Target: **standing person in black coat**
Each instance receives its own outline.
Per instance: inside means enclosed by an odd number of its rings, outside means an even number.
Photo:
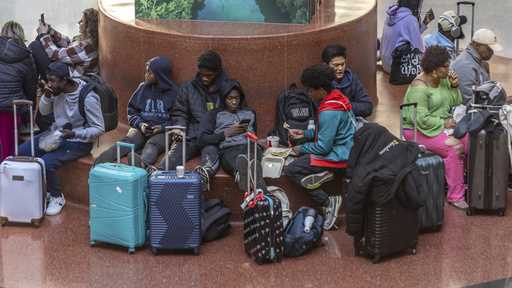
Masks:
[[[12,107],[12,101],[22,99],[34,101],[36,96],[37,84],[35,65],[30,52],[25,45],[25,39],[23,27],[19,23],[12,21],[8,21],[2,28],[0,35],[0,133],[0,142],[1,146],[0,153],[0,162],[6,157],[12,155],[14,151],[14,123]]]
[[[213,177],[219,165],[218,148],[214,145],[202,146],[199,141],[200,132],[200,121],[207,112],[220,107],[222,103],[220,94],[228,79],[227,75],[223,70],[221,57],[216,51],[207,51],[199,57],[197,66],[198,71],[194,79],[185,83],[181,86],[174,106],[172,112],[172,124],[186,127],[186,143],[187,147],[185,160],[188,160],[200,154],[201,156],[201,163],[196,170],[202,177],[204,186],[206,189],[210,177]],[[182,149],[175,149],[165,157],[169,157],[169,169],[173,170],[182,163]],[[180,129],[172,131],[174,135],[182,136]],[[165,158],[160,164],[161,169],[165,169]],[[181,141],[180,136],[177,141]]]
[[[333,82],[334,88],[339,90],[347,97],[348,97],[352,105],[352,110],[355,116],[365,118],[371,115],[373,110],[373,104],[370,98],[357,75],[347,68],[347,53],[345,47],[338,45],[329,45],[322,51],[322,58],[323,62],[331,66],[336,71],[336,78]]]

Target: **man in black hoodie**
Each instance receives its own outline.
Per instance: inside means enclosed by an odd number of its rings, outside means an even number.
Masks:
[[[172,117],[173,125],[177,125],[186,127],[186,143],[187,147],[185,160],[188,160],[200,154],[201,154],[201,166],[196,169],[201,176],[205,187],[207,187],[209,178],[214,176],[219,164],[217,147],[212,145],[204,146],[199,143],[200,125],[201,118],[209,111],[213,110],[221,106],[220,92],[223,88],[228,78],[226,74],[223,70],[221,57],[216,51],[207,51],[198,58],[198,72],[193,80],[186,82],[181,86],[174,106],[172,112]],[[182,149],[176,149],[169,154],[169,169],[173,170],[182,163]],[[165,158],[160,164],[160,169],[165,169]],[[180,130],[171,131],[176,135],[182,135]]]
[[[352,110],[355,116],[365,118],[371,115],[373,110],[373,105],[371,99],[362,84],[357,75],[347,68],[347,55],[345,47],[338,45],[329,45],[322,51],[322,61],[332,67],[336,73],[336,78],[333,82],[334,88],[339,90],[347,97],[348,97],[352,106]]]
[[[247,191],[247,139],[244,133],[248,131],[256,133],[256,112],[245,105],[245,95],[239,82],[235,80],[228,80],[222,90],[220,107],[205,114],[201,121],[199,144],[203,146],[213,145],[219,148],[220,163],[225,172],[235,177],[235,179],[241,191]],[[257,188],[267,189],[262,177],[262,171],[260,163],[263,151],[259,148],[258,157]],[[254,149],[251,149],[251,158],[254,158]]]
[[[170,114],[176,99],[178,87],[169,78],[171,71],[171,64],[169,59],[161,56],[150,59],[146,64],[145,81],[140,84],[133,94],[128,104],[128,120],[131,127],[126,136],[120,141],[135,144],[136,151],[142,149],[141,157],[136,156],[137,160],[135,165],[143,167],[152,167],[156,162],[159,155],[165,151],[165,138],[164,133],[165,127],[171,125],[171,119]],[[113,145],[96,159],[96,163],[112,162],[116,160],[116,145]],[[121,158],[131,152],[126,148],[121,148]]]

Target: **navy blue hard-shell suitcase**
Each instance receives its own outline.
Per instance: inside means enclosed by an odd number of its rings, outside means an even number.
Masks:
[[[196,172],[184,172],[185,162],[182,167],[178,166],[176,171],[158,171],[152,174],[149,181],[149,238],[151,250],[155,256],[161,250],[192,250],[195,255],[199,254],[199,249],[201,242],[201,190],[201,178]],[[166,149],[168,148],[170,132],[166,132]],[[183,144],[183,155],[186,155],[185,150],[185,144]],[[168,164],[166,161],[166,170],[168,170]],[[174,129],[179,127],[168,127]],[[184,135],[182,139],[186,139]]]
[[[416,163],[423,175],[425,175],[427,183],[430,193],[426,195],[424,206],[418,209],[418,214],[419,230],[422,232],[433,232],[441,230],[444,220],[445,177],[445,173],[444,160],[439,156],[428,151],[424,151],[419,157]],[[403,132],[403,114],[404,108],[409,107],[413,108],[414,142],[417,142],[417,120],[416,122],[417,103],[400,104],[400,110],[401,114],[400,119],[400,138],[404,141]]]

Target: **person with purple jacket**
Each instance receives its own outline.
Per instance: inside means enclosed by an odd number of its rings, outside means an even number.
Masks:
[[[398,0],[397,4],[390,6],[387,11],[387,17],[383,29],[380,48],[380,53],[384,71],[388,73],[391,73],[392,58],[392,54],[395,48],[408,42],[409,42],[412,48],[418,48],[420,51],[424,52],[423,40],[421,34],[425,31],[427,26],[432,20],[433,16],[433,12],[429,11],[425,17],[421,24],[418,19],[422,4],[422,0]]]

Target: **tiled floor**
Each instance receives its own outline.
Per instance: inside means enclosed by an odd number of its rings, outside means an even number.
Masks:
[[[146,247],[129,256],[125,249],[102,246],[91,248],[88,244],[88,211],[82,207],[68,205],[61,215],[47,218],[40,229],[25,227],[0,227],[0,287],[14,288],[23,287],[198,287],[362,287],[460,287],[512,276],[512,212],[508,212],[506,217],[485,216],[468,217],[451,207],[446,207],[445,226],[440,233],[422,235],[419,241],[417,255],[394,258],[376,265],[363,258],[353,257],[352,241],[343,230],[326,233],[324,237],[325,246],[317,249],[307,256],[294,259],[286,259],[280,264],[259,266],[250,261],[243,252],[241,225],[235,225],[231,234],[227,238],[203,245],[199,256],[169,254],[154,257]],[[376,109],[375,119],[398,134],[398,104],[401,100],[405,87],[391,87],[386,84],[386,78],[379,71],[378,76],[380,102]],[[506,87],[511,88],[510,73],[507,69],[512,61],[498,58],[492,67],[495,77],[505,83]],[[485,287],[506,287],[508,282],[504,280]],[[512,200],[509,196],[509,208]]]

